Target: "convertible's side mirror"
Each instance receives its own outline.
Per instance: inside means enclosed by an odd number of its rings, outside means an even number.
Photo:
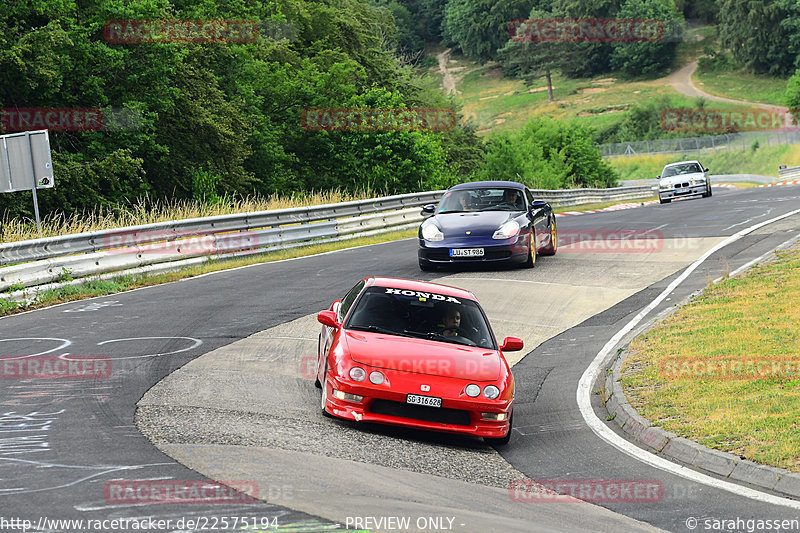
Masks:
[[[326,310],[318,313],[317,318],[318,322],[326,326],[334,328],[338,328],[340,325],[337,321],[337,316],[335,312],[330,310]]]
[[[422,207],[421,215],[425,217],[427,216],[431,216],[435,213],[436,205],[434,204],[429,204]]]
[[[514,337],[506,337],[501,347],[500,346],[501,351],[506,352],[519,351],[523,349],[524,344],[522,340],[518,338]]]
[[[704,172],[708,172],[710,170],[708,168],[704,168]]]
[[[546,201],[542,200],[535,200],[531,202],[530,206],[531,210],[536,210],[545,208],[548,205]]]
[[[656,178],[656,179],[660,179],[661,177],[661,175],[657,175]]]

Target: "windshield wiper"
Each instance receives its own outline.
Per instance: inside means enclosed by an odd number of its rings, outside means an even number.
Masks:
[[[411,337],[411,335],[409,335],[404,332],[400,332],[386,328],[374,325],[364,326],[360,326],[358,325],[354,326],[350,325],[349,329],[361,331],[366,331],[380,333],[402,336]]]
[[[470,346],[474,345],[469,343],[474,341],[465,342],[453,336],[447,336],[434,332],[419,332],[408,330],[404,330],[404,334],[405,333],[412,335],[416,337],[425,338],[431,340],[436,340],[446,342],[453,343]]]

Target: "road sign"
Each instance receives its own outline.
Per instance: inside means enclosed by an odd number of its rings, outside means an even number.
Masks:
[[[0,136],[0,193],[27,190],[32,191],[37,228],[41,234],[41,227],[36,190],[54,187],[54,180],[48,130],[38,130]]]
[[[38,189],[54,187],[54,179],[48,133],[47,130],[34,131],[11,134],[0,136],[0,193],[31,190],[34,176]]]

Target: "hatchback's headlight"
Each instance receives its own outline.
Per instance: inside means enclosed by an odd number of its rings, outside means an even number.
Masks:
[[[362,381],[366,378],[366,374],[365,370],[359,367],[352,367],[349,372],[350,378],[358,382]]]
[[[489,385],[484,388],[484,396],[489,399],[496,399],[500,394],[499,388],[493,385]]]
[[[439,241],[443,240],[444,236],[442,232],[438,226],[430,220],[423,224],[422,229],[422,235],[423,239],[430,241]]]
[[[466,386],[465,391],[468,396],[473,397],[477,397],[480,393],[480,388],[478,385],[474,384],[470,384]]]
[[[510,220],[502,225],[493,235],[492,239],[507,239],[511,238],[515,236],[519,233],[520,229],[519,223],[514,220]]]

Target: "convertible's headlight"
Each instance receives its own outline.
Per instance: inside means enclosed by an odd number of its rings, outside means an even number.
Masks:
[[[671,184],[660,184],[659,187],[661,189],[671,189],[675,187]]]
[[[493,239],[507,239],[511,238],[515,236],[519,233],[520,229],[519,223],[514,220],[510,220],[502,225],[492,236]]]
[[[704,184],[705,183],[705,179],[701,178],[699,179],[693,179],[691,182],[692,185]]]
[[[499,388],[493,385],[489,385],[484,388],[484,396],[489,399],[496,399],[500,394]]]
[[[422,225],[422,235],[423,239],[430,241],[439,241],[443,240],[444,236],[442,232],[437,225],[430,220]]]

